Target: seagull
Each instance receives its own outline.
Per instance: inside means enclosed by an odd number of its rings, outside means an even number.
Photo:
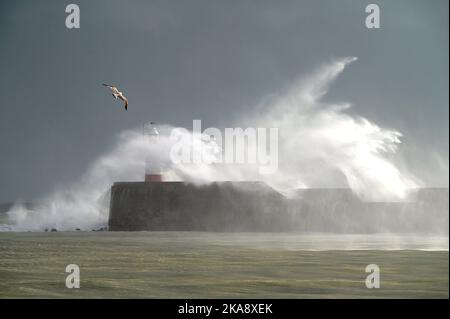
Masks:
[[[116,86],[112,85],[110,85],[103,83],[103,86],[105,86],[111,89],[112,93],[112,96],[116,99],[118,98],[122,100],[124,103],[125,110],[127,110],[128,104],[128,99],[124,96],[122,92],[120,92]]]

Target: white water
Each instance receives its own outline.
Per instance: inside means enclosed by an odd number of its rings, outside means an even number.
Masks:
[[[350,115],[345,112],[351,105],[344,103],[324,103],[321,98],[326,94],[328,87],[354,58],[343,58],[322,66],[315,72],[296,83],[285,92],[255,107],[255,114],[240,116],[241,120],[233,127],[276,127],[280,129],[279,148],[280,163],[278,172],[273,175],[256,176],[244,166],[227,166],[199,164],[183,165],[172,165],[169,159],[169,151],[174,142],[169,136],[172,128],[168,125],[160,126],[160,135],[157,142],[148,143],[137,129],[120,133],[115,147],[93,163],[78,181],[41,199],[32,212],[20,205],[14,206],[8,213],[12,225],[8,229],[19,231],[31,230],[36,231],[53,228],[60,230],[73,230],[77,228],[87,230],[106,225],[108,212],[108,190],[114,181],[142,181],[144,172],[144,158],[148,156],[164,165],[164,176],[168,179],[199,183],[205,183],[217,180],[233,180],[256,179],[263,180],[284,193],[299,187],[327,187],[334,186],[349,187],[362,198],[368,200],[402,200],[407,194],[407,189],[417,187],[415,179],[406,172],[399,169],[388,157],[388,153],[395,153],[400,143],[401,134],[394,130],[387,130],[364,118]],[[201,152],[214,157],[210,144],[206,143],[199,134],[187,140],[196,152]]]

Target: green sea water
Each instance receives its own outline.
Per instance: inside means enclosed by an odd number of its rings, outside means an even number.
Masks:
[[[2,232],[0,236],[0,298],[449,298],[449,269],[448,236],[441,237],[406,235],[352,235],[268,233],[144,232],[80,232],[24,233]],[[365,283],[366,274],[365,267],[369,264],[377,264],[380,269],[380,289],[367,289]],[[67,274],[64,270],[68,264],[77,264],[80,269],[80,289],[67,289],[65,283]]]

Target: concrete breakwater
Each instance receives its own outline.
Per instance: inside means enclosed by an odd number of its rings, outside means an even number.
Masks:
[[[218,182],[198,186],[182,182],[116,182],[111,189],[109,229],[113,231],[167,230],[224,231],[236,232],[241,231],[275,232],[288,231],[311,232],[358,233],[392,232],[405,233],[449,234],[449,188],[425,188],[413,190],[405,202],[362,202],[350,189],[300,189],[288,198],[262,182]]]

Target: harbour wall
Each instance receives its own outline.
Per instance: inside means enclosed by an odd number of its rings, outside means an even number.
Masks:
[[[349,189],[301,189],[291,196],[287,198],[263,182],[218,182],[198,186],[182,182],[116,182],[111,189],[109,231],[141,231],[145,230],[162,231],[173,231],[278,232],[284,231],[307,232],[361,233],[393,232],[404,233],[449,234],[449,188],[425,188],[413,190],[405,202],[363,202]]]

